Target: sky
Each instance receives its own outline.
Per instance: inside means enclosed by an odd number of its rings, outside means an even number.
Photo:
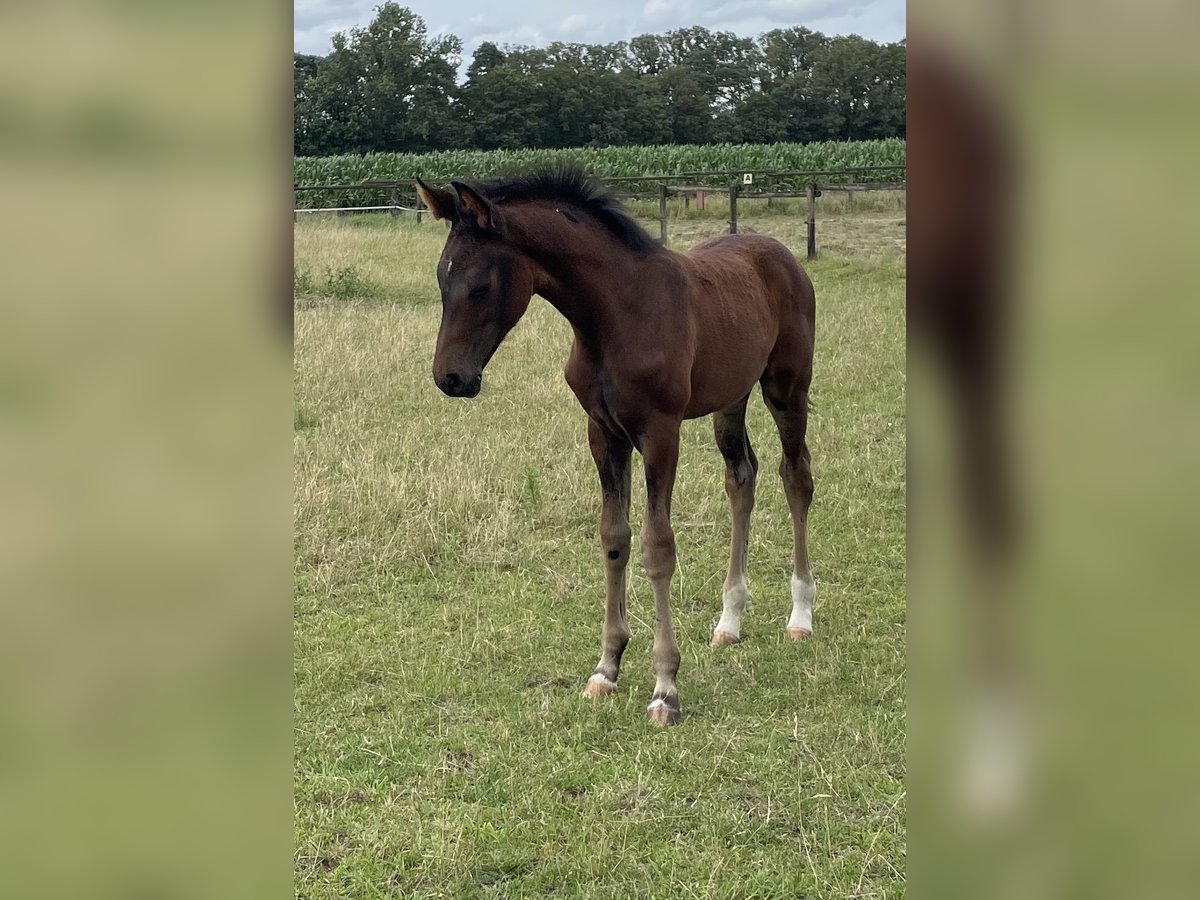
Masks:
[[[553,42],[609,43],[648,33],[661,33],[694,24],[751,38],[774,28],[803,25],[830,35],[854,33],[879,42],[897,41],[905,36],[905,0],[608,0],[574,4],[560,0],[442,0],[398,0],[423,18],[431,35],[450,33],[462,38],[464,66],[482,41],[540,46]],[[323,56],[331,50],[331,34],[368,24],[381,0],[294,0],[294,50]]]

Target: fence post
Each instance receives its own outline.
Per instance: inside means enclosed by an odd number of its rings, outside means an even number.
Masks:
[[[398,217],[400,210],[398,209],[399,203],[399,184],[394,184],[391,190],[389,201],[392,208],[389,210],[389,214],[393,217]]]
[[[660,186],[659,207],[660,231],[661,239],[665,246],[667,239],[667,216],[668,194],[668,186],[663,182]]]
[[[737,198],[740,186],[736,182],[732,182],[729,187],[729,201],[730,205],[729,234],[737,234]]]
[[[816,193],[816,184],[811,182],[806,187],[806,213],[807,235],[807,259],[814,259],[816,255],[815,205]]]
[[[423,220],[423,211],[424,205],[419,193],[416,196],[415,202],[416,218],[417,224],[421,224]]]

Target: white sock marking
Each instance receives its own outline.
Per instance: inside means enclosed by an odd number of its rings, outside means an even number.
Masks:
[[[962,795],[967,812],[981,822],[996,822],[1014,814],[1023,802],[1027,768],[1027,745],[1024,710],[1019,697],[1008,690],[994,688],[977,694],[968,708],[962,765]]]
[[[792,612],[787,624],[787,629],[798,629],[812,632],[812,611],[816,588],[814,581],[809,575],[802,576],[793,575],[791,580],[792,598]]]
[[[617,687],[616,682],[609,679],[601,673],[597,672],[591,675],[588,680],[588,683],[597,682],[611,690],[615,689]]]
[[[677,689],[675,683],[661,678],[656,678],[653,691],[653,695],[657,695],[658,697],[673,696],[677,695]]]
[[[742,615],[749,597],[748,587],[744,579],[740,583],[736,584],[725,591],[723,597],[723,610],[719,621],[714,630],[718,632],[724,632],[735,638],[740,638],[740,624]]]
[[[657,708],[669,706],[663,698],[656,698],[647,706],[648,710],[653,710]]]

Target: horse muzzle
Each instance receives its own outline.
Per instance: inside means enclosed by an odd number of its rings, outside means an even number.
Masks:
[[[434,380],[442,392],[451,397],[473,398],[479,394],[482,381],[482,373],[478,373],[471,377],[465,377],[458,373],[452,372]]]

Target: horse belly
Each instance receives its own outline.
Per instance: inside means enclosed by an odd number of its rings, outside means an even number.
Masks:
[[[707,312],[698,323],[696,356],[692,369],[691,397],[685,415],[688,419],[707,415],[735,404],[748,394],[764,372],[777,335],[776,323],[764,298],[757,302],[747,302],[743,296],[742,305],[726,304]]]

